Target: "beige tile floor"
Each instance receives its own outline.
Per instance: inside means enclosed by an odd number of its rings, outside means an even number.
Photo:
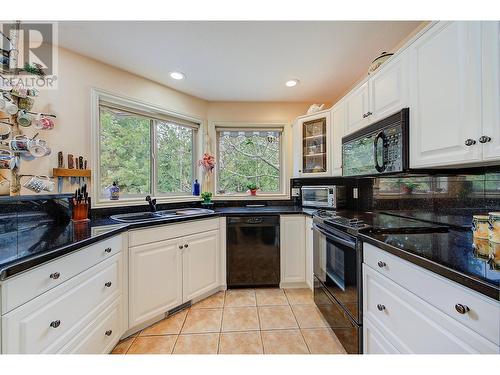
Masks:
[[[334,333],[329,329],[313,302],[312,293],[309,289],[236,289],[217,293],[174,315],[165,319],[118,343],[112,353],[117,354],[329,354],[346,354]]]

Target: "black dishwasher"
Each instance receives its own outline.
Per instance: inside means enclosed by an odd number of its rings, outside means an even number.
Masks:
[[[280,276],[280,220],[279,216],[229,216],[227,219],[227,239],[226,254],[227,282],[228,288],[249,287],[262,287],[279,286]]]

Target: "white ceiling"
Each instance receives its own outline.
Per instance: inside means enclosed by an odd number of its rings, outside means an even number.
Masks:
[[[266,22],[250,21],[211,22],[207,21],[102,21],[77,22],[59,22],[59,44],[66,48],[158,82],[181,91],[211,101],[331,101],[337,98],[366,72],[371,61],[383,51],[390,50],[419,25],[420,21],[273,21]],[[188,78],[182,81],[176,81],[169,77],[169,72],[175,70],[184,72]],[[293,88],[284,87],[285,81],[293,78],[300,79],[300,84]]]

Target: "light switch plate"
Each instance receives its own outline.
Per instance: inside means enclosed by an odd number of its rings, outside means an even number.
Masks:
[[[358,198],[358,188],[353,188],[353,198],[356,199]]]
[[[300,196],[300,189],[298,188],[292,188],[292,197],[296,197]]]

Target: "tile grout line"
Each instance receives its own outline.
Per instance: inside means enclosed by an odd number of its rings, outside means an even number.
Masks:
[[[298,327],[299,332],[309,353],[307,354],[312,354],[310,349],[304,336],[303,335],[302,330],[299,323],[294,311],[292,305],[290,305],[290,308],[295,319]],[[287,298],[288,300],[288,295]]]
[[[185,310],[187,310],[184,318],[180,329],[178,333],[173,346],[170,354],[174,354],[174,351],[178,341],[180,335],[181,335],[183,327],[184,327],[185,322],[187,319],[187,315],[189,314],[190,308],[190,307]]]
[[[262,350],[263,355],[265,355],[266,354],[264,348],[263,340],[262,335],[262,328],[260,318],[259,307],[257,300],[257,294],[255,291],[255,295],[256,305],[257,315],[259,326],[259,334]]]

